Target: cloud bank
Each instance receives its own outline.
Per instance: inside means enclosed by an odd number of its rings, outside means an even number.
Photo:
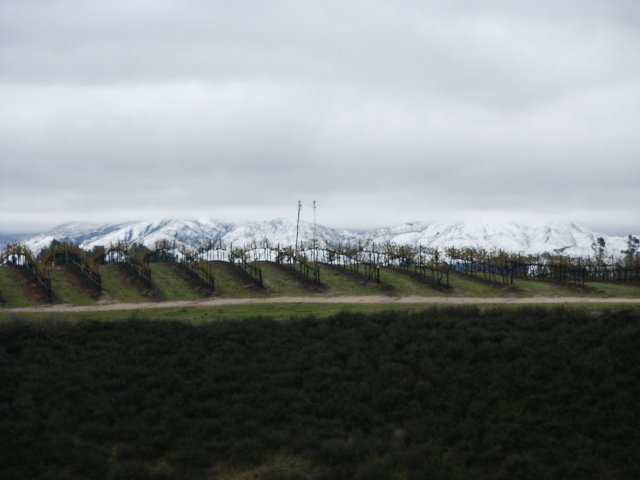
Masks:
[[[10,0],[0,3],[0,231],[36,229],[71,220],[111,221],[167,217],[212,217],[233,221],[295,216],[297,200],[318,201],[318,220],[335,227],[368,227],[414,220],[574,220],[614,233],[638,231],[640,159],[640,4],[634,1],[490,2],[275,1],[117,1],[106,2]]]

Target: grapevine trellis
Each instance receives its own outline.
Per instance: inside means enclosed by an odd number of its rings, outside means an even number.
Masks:
[[[471,249],[449,249],[451,260],[450,264],[453,271],[495,282],[506,284],[513,284],[514,279],[527,280],[546,281],[563,284],[571,284],[582,287],[588,282],[612,282],[625,283],[640,282],[640,261],[637,255],[634,261],[629,261],[625,264],[613,262],[608,263],[590,258],[572,257],[560,255],[530,256],[518,254],[509,254],[501,251],[493,252]]]
[[[248,242],[239,249],[218,239],[196,249],[167,240],[157,242],[153,251],[141,244],[129,245],[122,241],[105,247],[94,247],[93,251],[87,252],[72,244],[55,241],[40,253],[40,257],[45,265],[68,265],[97,292],[101,292],[102,281],[97,264],[121,264],[147,287],[159,293],[152,281],[150,262],[170,262],[179,265],[210,292],[214,292],[214,279],[211,272],[214,262],[221,261],[231,266],[252,282],[262,287],[264,283],[260,262],[272,262],[316,288],[322,287],[320,265],[341,269],[365,279],[367,284],[380,284],[380,271],[386,268],[407,272],[411,277],[439,289],[449,288],[449,272],[455,272],[500,285],[514,285],[514,281],[542,281],[582,287],[592,282],[640,283],[640,254],[630,248],[625,257],[572,257],[560,254],[539,256],[509,253],[498,250],[488,251],[476,248],[448,248],[442,253],[436,248],[408,245],[364,243],[339,245],[315,241],[298,242],[297,248],[272,243],[267,240]],[[0,251],[0,266],[13,266],[24,268],[50,300],[55,298],[49,270],[38,262],[26,246],[13,244]]]
[[[368,281],[380,284],[380,278],[379,255],[372,250],[366,250],[360,245],[353,247],[349,245],[345,245],[330,246],[328,245],[320,250],[320,257],[325,263],[363,277]]]
[[[258,260],[255,253],[251,247],[239,248],[234,248],[233,244],[225,244],[219,239],[215,241],[210,241],[198,248],[193,254],[196,258],[201,260],[211,267],[212,262],[225,262],[250,282],[262,287],[264,286],[262,271]]]
[[[49,270],[41,267],[33,256],[31,252],[26,246],[18,244],[11,244],[6,247],[4,251],[0,253],[0,266],[14,266],[25,270],[42,290],[48,300],[53,301],[56,297],[53,289]]]
[[[278,245],[277,250],[276,263],[285,268],[290,272],[297,276],[305,282],[317,288],[323,287],[320,277],[320,269],[317,261],[309,261],[304,249],[298,249],[297,253],[293,247],[288,247],[280,248]]]
[[[558,263],[554,262],[544,262],[536,261],[521,263],[523,262],[508,262],[506,267],[510,269],[512,278],[526,280],[547,281],[564,284],[572,284],[580,287],[584,286],[585,282],[588,278],[586,274],[586,269],[578,263],[577,266],[564,260]]]
[[[95,259],[90,259],[85,251],[76,245],[65,242],[52,242],[50,246],[41,252],[42,261],[47,265],[56,266],[69,266],[75,273],[80,278],[92,289],[95,295],[99,295],[102,290],[102,280]]]
[[[179,256],[177,245],[175,241],[163,240],[155,241],[155,249],[147,252],[143,258],[144,263],[157,263],[164,262],[173,263],[178,261]]]
[[[188,274],[205,289],[206,293],[210,295],[214,292],[215,284],[210,263],[205,268],[201,263],[197,251],[193,251],[183,244],[178,244],[174,241],[164,240],[160,240],[155,243],[155,249],[144,256],[144,264],[164,262],[165,263],[173,263],[180,266]]]
[[[513,284],[514,276],[514,271],[510,265],[500,265],[491,261],[481,260],[465,257],[466,258],[453,257],[449,263],[450,270],[459,273],[476,278],[480,278],[489,282],[507,285]]]
[[[386,244],[377,250],[383,260],[384,266],[395,268],[408,272],[412,272],[415,276],[432,287],[450,289],[449,276],[450,265],[441,260],[441,255],[438,249],[433,249],[421,246],[400,245]],[[371,249],[376,252],[375,245]]]
[[[241,272],[241,273],[262,288],[264,285],[262,271],[258,261],[249,261],[247,253],[242,249],[231,247],[229,255],[229,263]]]
[[[189,272],[192,277],[201,284],[209,295],[213,293],[215,289],[215,281],[213,276],[211,263],[209,262],[203,265],[197,251],[192,251],[185,246],[181,246],[180,249],[181,254],[180,263],[185,270]]]
[[[609,281],[625,283],[634,282],[640,282],[640,257],[636,256],[635,260],[635,264],[626,266],[615,264],[600,264],[587,262],[583,267],[587,281],[602,281],[607,282]]]
[[[144,250],[139,246],[129,246],[124,241],[120,241],[111,245],[97,256],[98,263],[105,264],[117,264],[122,265],[132,274],[137,278],[148,288],[153,289],[154,287],[151,277],[151,271],[148,265],[144,261]]]

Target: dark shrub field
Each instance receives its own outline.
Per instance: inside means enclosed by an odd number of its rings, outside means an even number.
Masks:
[[[232,474],[257,468],[277,457],[302,459],[309,468],[288,467],[255,476],[266,479],[546,479],[640,479],[640,313],[624,311],[594,313],[553,309],[489,310],[453,308],[428,310],[421,313],[340,314],[328,319],[305,318],[279,322],[267,318],[215,322],[197,326],[181,322],[125,321],[9,321],[0,325],[0,479],[97,479],[234,478]]]

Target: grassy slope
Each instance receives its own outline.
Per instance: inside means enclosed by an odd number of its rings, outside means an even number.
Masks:
[[[313,316],[323,318],[341,312],[354,312],[369,313],[385,311],[420,311],[428,308],[423,304],[359,304],[274,303],[270,304],[254,304],[226,305],[211,307],[187,307],[127,310],[64,313],[63,318],[67,321],[91,320],[110,321],[119,321],[131,319],[166,321],[173,321],[178,319],[182,322],[199,325],[225,320],[238,320],[266,316],[278,320],[285,320],[295,317]],[[51,318],[52,314],[48,312],[22,312],[18,314],[0,310],[0,322],[7,321],[18,318],[24,320],[39,320]]]
[[[566,297],[585,296],[589,296],[593,293],[589,289],[585,289],[575,286],[565,286],[560,284],[549,282],[522,280],[514,280],[514,285],[521,289],[522,293],[522,296],[561,296]]]
[[[452,290],[452,294],[457,296],[474,297],[501,297],[515,295],[517,294],[513,290],[506,287],[496,285],[471,277],[461,274],[452,272],[450,275],[450,283]]]
[[[405,272],[396,269],[382,268],[380,274],[380,280],[391,285],[394,289],[394,295],[401,296],[445,296],[449,294],[446,290],[439,290],[432,287],[427,284],[413,278]]]
[[[514,287],[496,285],[456,273],[450,273],[451,290],[438,290],[400,271],[386,268],[381,269],[381,282],[388,284],[386,288],[362,281],[359,277],[331,267],[321,266],[321,280],[327,288],[317,290],[304,284],[300,279],[272,263],[266,262],[261,263],[265,285],[264,289],[259,288],[224,262],[212,262],[212,271],[216,284],[215,297],[227,298],[286,296],[363,296],[372,295],[419,296],[502,297],[506,296],[525,297],[543,296],[594,297],[604,298],[614,296],[640,298],[640,285],[597,283],[588,284],[584,289],[543,282],[515,280]],[[164,300],[196,300],[204,297],[169,264],[152,264],[152,278]],[[4,300],[3,307],[18,307],[29,306],[44,303],[30,285],[28,279],[9,268],[1,268],[0,273],[0,295]],[[104,289],[113,301],[140,302],[154,300],[134,285],[114,266],[105,266],[101,268]],[[96,301],[91,295],[70,272],[55,268],[52,272],[53,287],[63,302],[80,305],[91,305]]]
[[[305,285],[294,275],[287,272],[282,268],[271,262],[262,262],[260,264],[267,293],[276,296],[299,296],[317,293],[318,292]]]
[[[152,281],[161,293],[164,300],[195,300],[203,298],[190,284],[179,275],[171,264],[167,263],[154,263],[150,265]]]
[[[515,280],[513,286],[492,284],[481,279],[463,275],[459,273],[450,273],[450,282],[453,288],[452,294],[462,296],[493,297],[509,296],[526,297],[542,296],[557,297],[578,297],[582,296],[589,297],[593,296],[602,297],[611,296],[634,297],[640,297],[640,287],[609,284],[590,284],[583,288],[549,282],[520,280]]]
[[[113,321],[136,320],[174,321],[177,319],[187,324],[201,325],[221,321],[234,321],[248,318],[267,317],[277,320],[283,320],[313,316],[317,318],[324,318],[343,312],[363,313],[398,312],[420,312],[427,309],[436,311],[440,309],[446,310],[468,308],[463,305],[444,305],[428,306],[424,304],[395,303],[387,304],[362,304],[292,303],[273,303],[269,304],[254,304],[224,305],[212,307],[181,307],[150,309],[83,312],[56,314],[66,321],[73,322],[83,320]],[[636,304],[568,304],[561,307],[567,310],[578,311],[637,311],[640,306],[640,298]],[[17,319],[22,320],[44,320],[52,318],[52,312],[30,312],[12,313],[0,309],[0,323]],[[476,306],[481,312],[494,310],[505,311],[522,309],[523,305],[513,304],[483,304]],[[554,308],[550,306],[537,306],[541,309]]]
[[[609,296],[639,298],[640,296],[640,285],[636,284],[635,285],[625,284],[603,283],[587,283],[586,286],[594,290],[594,295],[598,296],[609,297]]]
[[[365,277],[361,277],[347,272],[338,268],[333,268],[324,265],[320,265],[320,274],[321,282],[328,287],[326,293],[332,295],[350,295],[355,296],[378,295],[386,293],[381,287],[372,282],[366,282]]]
[[[142,302],[151,300],[130,283],[120,270],[119,265],[114,264],[110,265],[103,265],[100,269],[103,290],[105,290],[113,300],[128,302]]]
[[[95,304],[96,300],[84,287],[76,276],[64,267],[56,267],[51,269],[52,288],[59,299],[64,303],[68,303],[76,305],[88,305]]]
[[[42,302],[41,300],[31,287],[28,278],[20,273],[16,267],[0,267],[0,297],[4,303],[0,304],[6,307],[23,307],[32,306]]]
[[[264,290],[251,281],[247,279],[236,269],[226,262],[215,261],[210,263],[215,284],[215,295],[233,298],[252,297],[260,296],[265,294]]]

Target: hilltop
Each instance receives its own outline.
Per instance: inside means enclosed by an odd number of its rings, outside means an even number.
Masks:
[[[452,246],[459,247],[475,247],[533,254],[560,253],[577,256],[587,256],[592,254],[591,246],[597,238],[602,237],[606,243],[608,255],[616,255],[626,247],[626,236],[615,236],[595,231],[585,226],[574,223],[529,224],[514,222],[470,222],[460,223],[428,222],[411,222],[392,227],[363,230],[341,230],[302,221],[299,226],[299,241],[307,241],[316,238],[320,243],[341,244],[353,244],[373,242],[379,244],[387,243],[419,245],[444,248]],[[296,222],[282,218],[270,220],[239,223],[238,224],[208,219],[168,219],[157,221],[141,221],[106,224],[83,223],[77,222],[64,224],[47,231],[21,238],[22,242],[36,252],[49,245],[53,239],[70,241],[87,250],[99,245],[106,246],[121,241],[152,246],[160,239],[175,240],[193,247],[201,246],[211,241],[244,245],[267,238],[273,244],[294,245],[296,237]]]

